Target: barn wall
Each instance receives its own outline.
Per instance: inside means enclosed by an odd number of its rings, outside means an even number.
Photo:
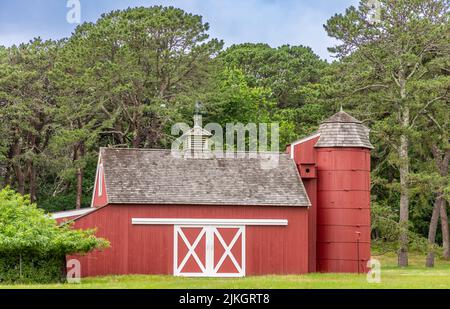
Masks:
[[[75,221],[75,228],[97,228],[97,236],[107,238],[111,243],[111,248],[106,249],[102,252],[94,252],[79,258],[82,266],[82,277],[112,274],[173,274],[173,225],[131,225],[131,218],[174,218],[271,219],[288,219],[288,226],[246,226],[246,275],[279,274],[296,274],[308,272],[308,211],[306,207],[276,207],[236,206],[136,205],[109,205]]]
[[[308,223],[309,229],[308,233],[309,245],[308,249],[309,253],[309,272],[316,272],[316,246],[317,230],[316,226],[317,214],[317,184],[316,161],[316,153],[314,147],[320,137],[316,137],[295,145],[294,146],[294,160],[297,166],[307,193],[311,203],[308,216]],[[290,145],[286,152],[290,152]],[[309,169],[309,174],[305,172]]]

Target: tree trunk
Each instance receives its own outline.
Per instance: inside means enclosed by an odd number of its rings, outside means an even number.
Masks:
[[[142,140],[142,138],[141,133],[139,129],[135,129],[134,131],[132,143],[132,147],[135,148],[139,148],[141,144]]]
[[[442,197],[438,197],[435,201],[429,227],[428,240],[428,252],[426,260],[426,266],[429,267],[434,267],[435,247],[435,242],[436,234],[439,218],[439,214],[441,207]]]
[[[80,209],[82,204],[82,197],[83,191],[82,187],[83,183],[84,170],[81,166],[77,168],[76,176],[77,180],[76,193],[76,209]],[[75,149],[75,159],[78,160],[84,157],[84,144],[81,142]]]
[[[408,238],[409,216],[409,191],[408,187],[409,163],[409,157],[408,153],[409,145],[409,138],[407,137],[405,132],[403,132],[400,138],[399,156],[400,162],[400,200],[399,241],[398,262],[398,266],[404,267],[408,265]],[[402,122],[401,123],[403,129],[406,130],[409,125],[409,108],[404,105],[401,117]]]
[[[450,258],[450,244],[448,227],[447,206],[445,199],[442,199],[441,208],[441,219],[442,239],[442,245],[444,248],[444,253],[443,258],[447,260]]]
[[[28,163],[29,183],[29,190],[30,198],[31,202],[35,202],[37,198],[36,195],[36,169],[32,161],[30,160]]]
[[[449,233],[448,221],[446,205],[446,201],[444,197],[443,188],[437,192],[437,198],[435,199],[440,199],[441,203],[440,204],[441,230],[442,230],[443,246],[444,250],[443,255],[444,259],[448,259],[450,254]],[[434,158],[435,163],[440,175],[443,179],[447,179],[448,173],[448,167],[450,159],[450,149],[448,149],[444,152],[436,145],[432,145],[432,151]]]
[[[67,282],[67,262],[66,255],[62,255],[61,260],[61,272],[60,270],[61,279],[60,277],[61,282]]]
[[[450,249],[449,234],[448,215],[447,217],[446,201],[447,200],[443,199],[441,205],[440,211],[441,225],[443,242],[443,246],[444,250],[443,254],[443,258],[448,260],[450,257]]]
[[[5,187],[10,185],[11,183],[11,173],[9,165],[6,165],[5,170],[4,181],[3,186]]]
[[[82,196],[83,192],[82,187],[83,182],[84,170],[83,168],[78,168],[77,171],[77,181],[76,200],[76,209],[80,209],[82,205]]]
[[[124,138],[122,134],[115,134],[116,138],[117,136],[118,144],[122,145],[125,144]],[[115,130],[118,132],[123,132],[122,127],[120,124],[121,123],[117,123],[116,125],[115,123]]]
[[[16,176],[17,185],[17,189],[18,193],[23,194],[21,195],[25,194],[25,179],[24,174],[20,165],[19,159],[16,157],[20,156],[21,152],[20,141],[16,141],[12,146],[11,151],[11,156],[13,168]]]
[[[36,200],[36,168],[33,161],[33,158],[32,158],[28,160],[27,165],[28,178],[29,188],[29,193],[31,202],[35,202]],[[30,146],[34,154],[35,154],[37,147],[37,139],[35,135],[29,134],[29,148]]]

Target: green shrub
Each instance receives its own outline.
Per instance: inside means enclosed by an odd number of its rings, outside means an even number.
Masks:
[[[23,196],[6,187],[0,193],[0,282],[57,282],[64,280],[65,256],[76,253],[81,254],[89,252],[95,249],[101,249],[109,246],[109,242],[103,239],[95,237],[95,230],[75,230],[69,225],[58,226],[57,222],[48,215],[31,203],[27,196]]]
[[[64,256],[58,256],[44,255],[32,256],[28,255],[24,256],[18,255],[11,255],[0,257],[0,283],[21,283],[25,284],[32,283],[39,283],[62,282],[66,280],[63,268],[64,264]]]

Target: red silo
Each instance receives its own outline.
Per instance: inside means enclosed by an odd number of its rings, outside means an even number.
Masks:
[[[341,110],[330,118],[322,123],[319,128],[320,137],[315,146],[316,152],[318,176],[317,193],[317,272],[365,272],[367,262],[370,258],[370,151],[373,147],[370,143],[368,135],[369,131],[362,123]]]

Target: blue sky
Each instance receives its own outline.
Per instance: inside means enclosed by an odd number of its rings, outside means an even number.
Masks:
[[[336,13],[343,12],[349,5],[357,5],[358,0],[190,0],[79,0],[81,4],[81,22],[97,20],[102,13],[117,9],[139,6],[163,5],[179,7],[189,12],[202,15],[205,21],[209,23],[211,36],[224,40],[226,46],[237,43],[250,42],[265,42],[275,47],[285,44],[310,46],[318,55],[325,59],[331,59],[326,47],[333,45],[333,40],[327,36],[322,26],[328,18]],[[57,39],[70,36],[76,25],[66,22],[66,16],[69,10],[66,6],[68,0],[0,0],[0,45],[8,46],[28,41],[33,38],[39,36],[45,39]]]

